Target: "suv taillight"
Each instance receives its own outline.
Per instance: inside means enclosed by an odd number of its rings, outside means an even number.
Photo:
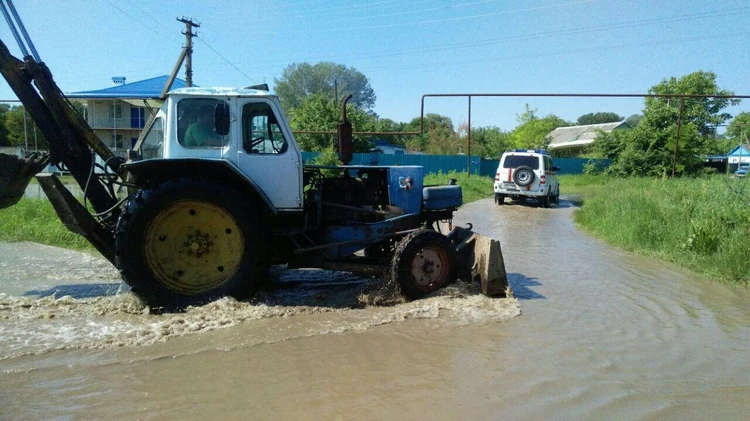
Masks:
[[[546,176],[544,175],[540,175],[540,184],[545,184],[546,182]]]
[[[495,177],[495,181],[500,181],[500,172],[497,172]]]

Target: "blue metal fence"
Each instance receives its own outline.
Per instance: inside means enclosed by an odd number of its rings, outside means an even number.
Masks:
[[[459,155],[396,154],[362,153],[354,153],[350,165],[380,165],[384,166],[403,165],[418,165],[424,167],[425,174],[431,173],[455,171],[460,172],[466,172],[468,163],[467,157]],[[590,162],[595,163],[599,169],[605,169],[609,164],[609,160],[599,159],[575,158],[553,158],[554,164],[560,168],[559,174],[583,174],[584,165]],[[498,164],[498,160],[483,159],[476,156],[471,156],[471,174],[494,177]],[[320,154],[316,152],[302,152],[303,160],[307,163],[311,162]]]

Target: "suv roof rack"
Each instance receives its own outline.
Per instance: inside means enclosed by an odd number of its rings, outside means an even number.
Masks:
[[[543,149],[537,149],[533,150],[529,149],[516,149],[512,150],[505,151],[507,152],[528,153],[535,153],[549,155],[548,151]]]

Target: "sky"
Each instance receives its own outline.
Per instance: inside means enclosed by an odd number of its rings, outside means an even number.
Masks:
[[[123,76],[132,82],[171,73],[185,40],[185,25],[175,19],[186,17],[200,24],[194,39],[193,78],[195,85],[240,87],[260,83],[273,85],[290,63],[330,61],[358,70],[367,76],[377,97],[374,110],[380,117],[406,122],[419,115],[422,95],[454,93],[643,93],[666,78],[683,76],[698,70],[715,72],[719,87],[740,94],[750,94],[750,3],[746,0],[284,0],[227,1],[159,0],[17,0],[13,1],[42,60],[47,63],[63,93],[114,87],[112,77]],[[511,131],[528,103],[539,117],[554,114],[572,122],[588,112],[614,112],[624,117],[643,111],[643,99],[531,98],[473,98],[471,106],[472,127],[494,126]],[[467,98],[426,98],[425,112],[446,115],[457,125],[468,121]],[[5,22],[0,23],[0,37],[17,57],[21,54]],[[16,98],[4,80],[0,80],[0,100]],[[750,99],[729,110],[731,114],[750,110]]]

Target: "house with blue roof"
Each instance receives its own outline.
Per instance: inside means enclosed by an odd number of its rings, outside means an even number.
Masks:
[[[88,123],[100,139],[119,155],[133,146],[148,119],[149,113],[154,112],[160,108],[163,102],[159,98],[170,76],[165,75],[149,79],[128,83],[123,83],[113,87],[103,89],[70,93],[65,94],[68,99],[83,102],[87,108],[86,118]],[[182,88],[186,86],[186,81],[176,78],[172,85],[172,89]],[[123,81],[125,78],[117,78]]]
[[[728,162],[730,166],[730,170],[735,171],[740,164],[746,165],[750,163],[750,144],[739,144],[728,153]]]

